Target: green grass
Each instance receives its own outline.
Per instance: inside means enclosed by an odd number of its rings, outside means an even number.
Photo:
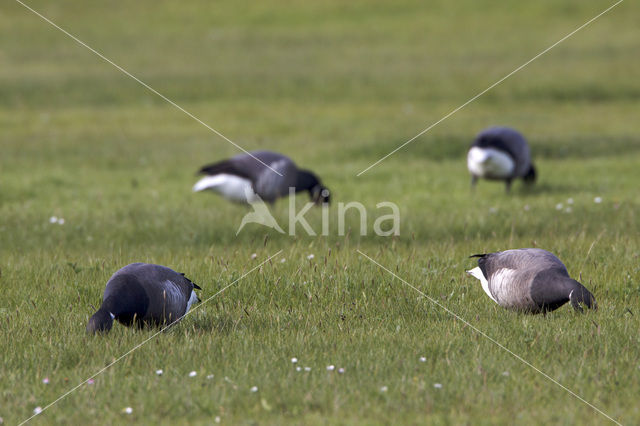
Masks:
[[[0,362],[0,416],[9,424],[19,423],[150,336],[155,330],[130,330],[118,325],[105,337],[88,337],[83,330],[112,272],[132,261],[155,262],[184,272],[202,287],[205,300],[277,251],[281,254],[97,377],[34,419],[33,424],[78,423],[210,424],[217,415],[224,424],[322,424],[327,423],[482,424],[608,423],[608,420],[358,254],[359,249],[623,424],[638,424],[640,295],[639,183],[640,141],[637,126],[640,91],[638,5],[627,1],[358,179],[354,175],[611,4],[607,2],[549,1],[515,4],[494,1],[406,2],[188,2],[85,3],[32,1],[30,5],[247,149],[270,149],[289,153],[300,165],[315,170],[332,190],[335,201],[359,201],[369,207],[371,227],[378,201],[394,201],[401,207],[401,235],[393,239],[358,235],[356,216],[348,217],[351,233],[337,236],[336,203],[331,208],[331,236],[285,236],[252,224],[235,236],[244,209],[207,194],[189,192],[200,165],[238,153],[234,148],[19,5],[8,1],[0,6]],[[600,310],[580,316],[565,307],[545,317],[516,314],[495,306],[464,271],[474,265],[469,254],[531,245],[554,251],[597,298]],[[501,185],[482,181],[472,197],[463,156],[474,134],[493,123],[517,127],[530,139],[541,179],[531,191],[517,184],[509,197]],[[284,225],[287,201],[277,203],[273,214]],[[317,209],[306,217],[319,232],[321,215]],[[325,371],[329,364],[347,369],[344,374]],[[292,357],[312,371],[296,372]],[[65,218],[64,226],[48,223],[53,215]]]

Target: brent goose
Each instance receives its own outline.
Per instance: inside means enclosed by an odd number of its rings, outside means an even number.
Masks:
[[[582,311],[581,304],[593,309],[598,309],[594,296],[580,283],[570,277],[564,264],[553,254],[545,250],[534,248],[508,250],[494,253],[474,255],[470,257],[478,257],[478,267],[467,271],[471,275],[480,280],[483,289],[492,300],[505,308],[533,313],[547,312],[555,310],[569,301],[575,310]]]
[[[512,181],[517,178],[522,178],[524,182],[530,184],[536,180],[536,170],[531,160],[529,147],[524,137],[516,130],[505,127],[491,127],[480,132],[476,137],[471,146],[467,156],[467,167],[472,176],[472,188],[475,188],[478,178],[483,178],[491,180],[504,180],[506,184],[506,191],[509,192]]]
[[[106,284],[101,307],[89,320],[87,326],[87,331],[91,333],[102,332],[108,332],[112,327],[114,319],[127,326],[162,325],[169,324],[179,319],[188,312],[192,304],[199,301],[194,289],[201,289],[182,274],[164,266],[144,263],[132,263],[115,272]]]
[[[323,185],[318,177],[312,171],[299,169],[291,159],[281,154],[268,151],[255,151],[248,154],[240,154],[229,159],[205,166],[200,169],[199,173],[206,175],[194,185],[193,192],[211,190],[220,194],[225,198],[232,201],[242,203],[251,203],[261,199],[272,204],[277,198],[289,195],[289,187],[295,188],[295,192],[308,191],[312,201],[317,204],[329,203],[330,199],[329,190]]]

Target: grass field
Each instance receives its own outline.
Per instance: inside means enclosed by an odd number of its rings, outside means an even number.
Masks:
[[[319,174],[333,193],[332,221],[339,201],[358,201],[369,207],[371,226],[378,201],[393,201],[402,209],[400,237],[359,236],[355,214],[348,217],[351,233],[339,237],[334,219],[329,236],[284,235],[253,224],[235,234],[246,209],[210,195],[190,192],[199,166],[238,153],[235,148],[15,2],[0,4],[0,417],[9,425],[22,421],[157,332],[116,326],[108,336],[88,337],[84,329],[112,272],[136,260],[163,264],[185,273],[203,288],[200,297],[205,300],[280,250],[277,256],[102,373],[32,420],[32,424],[210,424],[218,420],[224,424],[607,424],[609,420],[359,254],[365,253],[619,422],[640,424],[640,307],[640,195],[640,132],[640,33],[638,4],[628,0],[367,173],[354,175],[612,4],[606,1],[448,1],[207,2],[35,2],[28,4],[245,148],[280,150]],[[506,312],[488,299],[478,282],[465,274],[474,253],[533,246],[553,250],[596,297],[600,310],[578,316],[568,305],[545,317]],[[464,157],[475,132],[494,124],[514,126],[528,136],[539,171],[539,183],[529,191],[518,182],[509,196],[501,185],[482,181],[472,197]],[[286,223],[287,200],[275,204],[274,217]],[[319,231],[321,212],[315,209],[305,218]],[[52,216],[65,218],[63,225],[49,223]]]

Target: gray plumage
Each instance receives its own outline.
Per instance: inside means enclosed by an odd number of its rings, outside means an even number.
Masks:
[[[299,169],[289,157],[278,153],[267,151],[255,151],[248,154],[240,154],[228,159],[202,167],[198,173],[208,176],[195,184],[193,190],[198,191],[206,189],[212,190],[233,201],[244,202],[253,202],[256,194],[264,201],[272,203],[279,198],[289,195],[290,188],[294,188],[294,192],[308,191],[313,201],[317,203],[329,203],[329,191],[322,184],[319,178],[311,171]],[[250,188],[254,194],[241,194]],[[242,180],[246,181],[246,187],[243,186]]]
[[[478,257],[478,267],[467,272],[480,280],[485,291],[493,300],[501,306],[510,309],[535,313],[552,311],[570,301],[574,309],[582,311],[581,304],[593,309],[597,307],[594,296],[580,283],[570,277],[564,264],[553,254],[545,250],[534,248],[525,248],[471,256]]]
[[[127,326],[161,325],[170,324],[182,317],[189,309],[192,303],[199,301],[193,289],[201,289],[182,274],[160,265],[141,263],[133,263],[122,268],[113,274],[106,284],[101,307],[89,320],[86,330],[93,333],[100,331],[110,331],[114,319]]]
[[[521,178],[527,183],[533,183],[536,178],[536,171],[532,161],[529,146],[523,135],[514,129],[506,127],[491,127],[480,132],[476,137],[470,147],[467,157],[467,165],[472,177],[472,186],[474,186],[479,178],[505,181],[508,192],[513,179]]]

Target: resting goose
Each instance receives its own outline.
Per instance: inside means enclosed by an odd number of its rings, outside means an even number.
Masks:
[[[534,313],[553,311],[568,302],[577,310],[582,311],[581,304],[593,309],[598,309],[594,296],[580,283],[570,277],[564,264],[553,254],[545,250],[534,248],[524,248],[486,254],[478,254],[470,257],[478,257],[478,267],[467,271],[471,275],[480,280],[484,291],[491,299],[501,306],[509,309]]]
[[[330,203],[329,190],[323,186],[319,178],[312,171],[299,169],[291,159],[284,155],[268,151],[255,151],[248,154],[240,154],[229,159],[202,167],[199,173],[206,175],[194,185],[193,192],[211,190],[220,194],[228,200],[240,203],[252,203],[261,199],[270,203],[281,197],[288,196],[290,187],[295,188],[295,192],[308,191],[311,199],[315,204]]]
[[[132,263],[115,272],[106,284],[101,307],[89,320],[87,326],[87,331],[91,333],[102,332],[108,332],[112,327],[114,319],[127,326],[162,325],[169,324],[179,319],[188,312],[192,304],[199,301],[194,289],[201,289],[182,274],[164,266],[144,263]]]
[[[474,188],[479,178],[494,180],[504,180],[506,184],[506,191],[509,192],[512,181],[517,178],[522,178],[524,182],[530,184],[536,180],[536,170],[531,160],[529,147],[524,137],[516,130],[505,127],[491,127],[479,133],[472,144],[467,156],[467,167],[472,176],[472,188]]]

